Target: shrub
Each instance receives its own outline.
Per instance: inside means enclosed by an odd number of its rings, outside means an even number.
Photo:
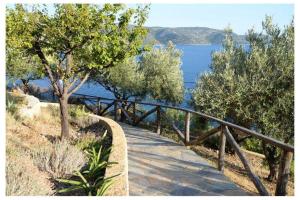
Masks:
[[[108,158],[112,147],[106,148],[103,146],[105,139],[106,132],[102,139],[95,142],[94,140],[89,144],[84,147],[89,160],[86,166],[80,171],[79,170],[74,173],[71,179],[55,179],[61,183],[67,184],[69,187],[61,189],[57,192],[62,193],[67,193],[75,191],[80,191],[84,192],[87,196],[102,196],[112,183],[112,178],[119,175],[112,176],[104,179],[105,169],[115,163],[113,162],[108,162]]]
[[[48,178],[42,174],[33,163],[29,156],[23,156],[17,155],[19,156],[7,157],[6,164],[6,195],[11,195],[15,196],[22,195],[50,195],[53,193],[50,182],[46,179]]]
[[[81,106],[77,105],[71,105],[69,108],[69,115],[74,118],[77,118],[82,117],[87,115],[87,112],[85,110],[84,105]]]
[[[20,104],[21,105],[26,103],[23,96],[19,96],[18,94],[14,94],[6,93],[6,111],[7,111],[13,115],[14,115],[14,117],[17,112]]]
[[[87,149],[93,144],[97,142],[97,138],[96,138],[95,134],[84,134],[84,135],[79,138],[81,139],[76,140],[74,144],[77,148],[83,150]]]
[[[66,178],[70,176],[75,171],[81,168],[85,164],[86,160],[84,155],[82,151],[67,142],[68,141],[62,140],[64,141],[58,141],[54,143],[52,148],[50,149],[45,148],[41,150],[34,153],[33,156],[34,162],[38,167],[42,171],[48,172],[52,178]]]
[[[250,151],[251,151],[259,153],[263,153],[262,144],[261,140],[254,138],[250,138],[246,140],[245,141],[243,145],[244,148]]]

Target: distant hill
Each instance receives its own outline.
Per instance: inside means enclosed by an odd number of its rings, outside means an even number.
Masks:
[[[167,44],[167,42],[171,40],[173,43],[178,44],[192,44],[196,45],[197,44],[221,44],[225,36],[225,32],[223,30],[219,30],[205,27],[179,27],[175,28],[159,27],[146,27],[149,29],[149,33],[147,38],[146,40],[147,42],[154,41],[157,43],[162,44]],[[233,33],[234,41],[235,41],[242,44],[247,43],[247,42],[244,35],[240,35]]]

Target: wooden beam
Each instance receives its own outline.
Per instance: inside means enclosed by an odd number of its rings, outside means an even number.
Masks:
[[[202,133],[194,140],[188,143],[188,145],[195,145],[200,144],[208,138],[208,137],[213,135],[220,131],[220,126],[215,128],[214,128],[204,133]]]
[[[226,141],[226,137],[224,133],[224,126],[221,126],[220,143],[219,151],[218,156],[218,170],[222,172],[224,172],[224,167],[225,153]]]
[[[173,121],[174,120],[169,119],[166,114],[165,111],[161,110],[161,113],[163,117],[167,120],[170,125],[171,123],[172,128],[175,130],[179,137],[183,142],[185,141],[184,136],[184,135],[181,131],[175,124]]]
[[[161,132],[161,109],[159,105],[157,108],[157,114],[156,121],[157,129],[156,130],[157,134],[160,134]]]
[[[185,119],[185,144],[188,144],[190,140],[190,112],[186,112]]]
[[[114,100],[113,102],[107,105],[104,110],[101,111],[99,115],[101,116],[104,115],[105,112],[116,103],[115,102]]]
[[[236,153],[239,157],[242,162],[244,167],[246,170],[248,174],[248,175],[254,184],[261,196],[269,196],[269,193],[261,182],[259,178],[255,175],[248,162],[244,154],[237,143],[234,139],[229,130],[227,126],[225,126],[225,130],[224,133],[229,143],[234,149]]]
[[[128,120],[130,124],[133,124],[133,120],[131,118],[128,114],[127,112],[122,106],[118,105],[118,106],[121,110],[122,113],[123,111],[123,113]]]
[[[275,196],[285,196],[287,192],[286,190],[290,173],[290,168],[291,162],[293,158],[293,152],[290,152],[283,150],[281,155],[281,159],[279,167],[278,178],[276,186]]]
[[[157,110],[157,107],[154,108],[145,113],[138,119],[136,121],[134,125],[137,125],[148,116],[153,113]]]

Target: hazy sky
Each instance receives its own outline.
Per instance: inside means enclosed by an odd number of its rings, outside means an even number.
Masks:
[[[150,14],[146,24],[148,26],[165,26],[169,27],[200,26],[221,29],[225,28],[229,23],[234,32],[241,34],[246,33],[248,29],[254,26],[257,30],[261,30],[261,23],[265,16],[265,15],[269,15],[273,16],[273,21],[281,26],[288,24],[292,20],[294,13],[294,6],[291,4],[152,4]]]
[[[294,14],[294,4],[151,4],[151,8],[148,19],[145,25],[148,26],[177,27],[207,27],[219,29],[223,29],[229,25],[235,33],[241,34],[245,34],[247,30],[253,27],[260,32],[261,28],[261,23],[265,16],[269,15],[273,17],[273,21],[282,27],[285,25],[290,23]],[[54,11],[53,6],[48,5],[50,13]],[[137,5],[133,4],[129,4],[128,7],[136,7]],[[11,7],[12,3],[8,6]]]

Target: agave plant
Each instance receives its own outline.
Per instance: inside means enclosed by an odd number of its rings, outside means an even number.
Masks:
[[[84,191],[86,195],[91,196],[100,196],[104,195],[105,191],[111,186],[112,182],[112,178],[113,178],[119,175],[115,175],[107,178],[104,178],[105,169],[116,163],[117,162],[107,162],[112,147],[104,149],[103,146],[103,141],[106,136],[106,131],[101,141],[97,142],[93,142],[92,146],[84,150],[89,159],[87,165],[80,171],[76,171],[73,175],[72,180],[64,179],[55,179],[59,182],[64,183],[70,185],[70,187],[59,190],[58,193],[67,193],[73,191]]]
[[[84,191],[86,195],[91,196],[103,196],[108,188],[112,185],[112,177],[113,179],[117,175],[104,179],[104,176],[100,176],[94,181],[90,181],[86,178],[84,176],[80,171],[76,171],[74,175],[75,178],[76,176],[79,180],[58,179],[56,179],[57,181],[70,185],[70,187],[59,190],[58,193],[68,193],[74,191]]]

